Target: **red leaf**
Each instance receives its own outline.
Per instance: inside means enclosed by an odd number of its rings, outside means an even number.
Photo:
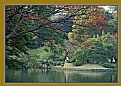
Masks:
[[[82,26],[85,26],[85,24],[82,24]]]

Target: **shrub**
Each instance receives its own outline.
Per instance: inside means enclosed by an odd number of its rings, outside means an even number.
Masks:
[[[53,65],[56,66],[56,62],[53,62]]]
[[[45,64],[48,66],[50,66],[50,64],[48,63]]]
[[[62,61],[61,64],[64,64],[64,61]]]
[[[59,58],[59,57],[52,55],[51,56],[50,54],[49,59],[54,59]]]
[[[41,64],[39,64],[39,68],[42,68],[43,65]]]
[[[57,57],[59,58],[55,58],[54,61],[64,61],[64,59]]]
[[[76,66],[80,66],[84,63],[82,61],[78,60],[77,61],[72,63]]]
[[[71,58],[73,59],[68,60],[67,63],[71,63],[75,62],[75,59]]]
[[[62,68],[64,65],[65,64],[61,64]]]
[[[106,62],[101,65],[107,68],[116,68],[116,64],[112,63],[108,63]]]
[[[71,59],[69,60],[70,62],[71,63],[75,62],[75,59]]]
[[[57,60],[56,65],[61,65],[61,63],[62,62],[58,61]]]
[[[115,65],[114,63],[109,66],[112,68],[116,68],[116,63]]]
[[[53,60],[48,60],[49,65],[50,64],[53,64]]]
[[[110,64],[106,62],[101,65],[105,67],[108,68],[109,68]]]

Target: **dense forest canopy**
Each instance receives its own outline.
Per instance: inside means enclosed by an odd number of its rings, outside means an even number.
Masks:
[[[33,65],[38,65],[41,63],[38,63],[38,59],[40,59],[38,55],[32,55],[29,51],[33,49],[40,49],[44,48],[44,51],[53,53],[51,55],[47,57],[50,62],[49,64],[57,64],[55,59],[57,59],[62,63],[64,63],[64,60],[68,57],[69,57],[71,62],[72,62],[76,65],[80,65],[85,63],[92,62],[102,63],[107,62],[107,58],[110,58],[112,60],[117,58],[116,54],[117,46],[116,48],[117,42],[117,35],[118,31],[117,24],[117,6],[108,6],[108,10],[104,9],[105,6],[91,5],[6,5],[5,8],[5,42],[6,66],[9,68],[20,68],[29,63]]]

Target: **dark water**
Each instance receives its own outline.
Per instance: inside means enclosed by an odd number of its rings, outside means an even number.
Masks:
[[[15,82],[18,83],[115,83],[117,82],[116,77],[116,73],[104,72],[100,73],[102,72],[95,73],[97,72],[78,72],[74,71],[76,72],[72,71],[74,72],[66,71],[56,71],[48,70],[50,71],[38,69],[30,69],[25,71],[19,70],[6,70],[5,81],[11,83]]]

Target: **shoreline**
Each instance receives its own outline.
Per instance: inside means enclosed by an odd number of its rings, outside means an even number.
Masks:
[[[73,71],[80,71],[89,72],[87,71],[92,72],[116,72],[117,69],[115,68],[80,68],[68,67],[64,67],[56,66],[52,66],[51,69],[54,70],[60,70]]]

